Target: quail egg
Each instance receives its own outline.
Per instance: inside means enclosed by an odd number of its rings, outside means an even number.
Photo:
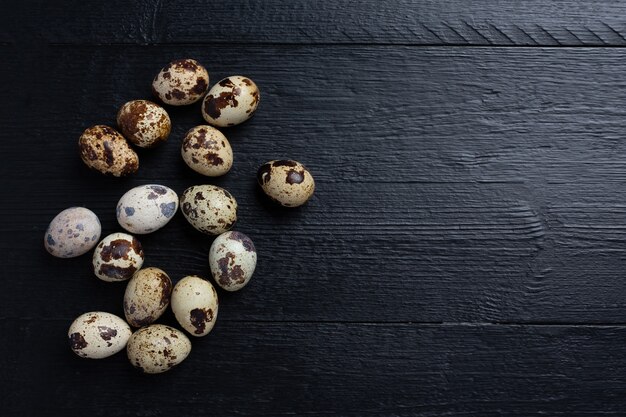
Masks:
[[[154,79],[152,85],[153,94],[166,104],[177,106],[191,104],[201,99],[205,94],[208,88],[209,79],[209,75],[206,69],[198,62],[192,59],[182,59],[171,62],[160,71]]]
[[[202,232],[211,235],[217,235],[225,232],[231,229],[234,225],[237,219],[237,203],[234,197],[225,189],[212,185],[197,185],[188,188],[183,193],[180,199],[181,209],[185,218],[193,227]]]
[[[99,278],[108,282],[123,281],[130,279],[134,274],[138,270],[142,267],[144,259],[144,253],[140,242],[134,237],[128,234],[122,233],[114,233],[107,236],[97,245],[93,255],[93,266],[95,275]]]
[[[90,168],[98,171],[104,174],[109,174],[118,177],[128,175],[136,172],[139,167],[139,163],[138,156],[121,134],[111,127],[103,125],[96,125],[85,130],[79,140],[79,148],[82,161]]]
[[[110,313],[102,312],[89,312],[82,315],[75,319],[69,328],[68,335],[70,347],[76,354],[84,358],[99,359],[108,357],[124,349],[132,333],[130,328],[124,320],[117,316]]]
[[[172,289],[172,283],[170,278],[162,269],[151,267],[138,270],[128,283],[125,292],[123,306],[126,319],[131,326],[136,327],[141,327],[151,323],[158,319],[168,307]]]
[[[180,280],[174,287],[172,292],[171,303],[172,310],[177,320],[181,326],[191,334],[198,337],[207,335],[214,327],[218,312],[218,299],[216,291],[212,284],[208,281],[198,276],[187,276]]]
[[[248,78],[243,76],[231,76],[221,80],[209,90],[203,102],[202,109],[202,114],[207,123],[215,126],[222,127],[237,125],[249,119],[254,113],[258,106],[260,98],[260,93],[256,84]]]
[[[257,256],[255,247],[251,239],[243,233],[235,231],[229,231],[218,236],[214,241],[209,250],[209,263],[211,272],[214,279],[221,288],[228,291],[235,291],[241,289],[248,283],[254,272],[256,266]]]
[[[189,167],[200,174],[213,177],[226,174],[232,166],[233,162],[233,154],[232,149],[228,140],[220,131],[211,126],[205,125],[195,127],[188,131],[183,141],[181,149],[182,158]]]
[[[145,373],[152,374],[166,372],[183,361],[189,354],[191,350],[191,343],[187,336],[179,330],[162,324],[154,324],[143,328],[136,331],[130,338],[127,345],[127,353],[129,360],[133,366]]]
[[[313,195],[315,188],[315,183],[312,176],[305,166],[296,161],[290,160],[275,160],[266,163],[259,168],[257,174],[257,180],[265,194],[273,200],[286,207],[295,207],[300,206],[307,202]]]
[[[145,100],[134,100],[126,103],[119,110],[117,116],[117,123],[124,137],[137,146],[144,148],[150,148],[166,141],[171,131],[171,122],[169,116],[164,108],[152,102]]]
[[[140,186],[133,188],[124,194],[120,199],[116,208],[116,216],[119,224],[126,230],[132,233],[139,234],[145,234],[153,232],[165,226],[171,219],[177,211],[179,200],[177,194],[170,188],[162,185],[154,184]]]
[[[97,243],[101,233],[101,225],[99,220],[95,213],[88,209],[83,207],[71,207],[59,213],[50,223],[45,234],[44,241],[44,245],[47,251],[52,255],[61,258],[68,258],[80,256],[93,248]]]

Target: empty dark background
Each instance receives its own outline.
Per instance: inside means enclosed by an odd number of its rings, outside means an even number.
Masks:
[[[2,2],[0,17],[0,175],[2,179],[0,329],[0,415],[161,416],[276,416],[287,415],[358,416],[625,415],[626,395],[626,4],[612,1],[439,1],[219,1]],[[163,183],[180,193],[190,185],[209,183],[228,188],[240,203],[238,230],[250,235],[259,250],[259,264],[250,285],[237,294],[221,292],[218,324],[208,337],[194,340],[190,358],[169,373],[146,377],[131,367],[123,353],[102,361],[81,360],[68,349],[65,332],[74,318],[85,311],[102,310],[121,315],[124,285],[101,282],[90,272],[90,255],[66,260],[50,257],[42,246],[47,223],[67,206],[84,205],[100,215],[104,235],[120,230],[113,213],[117,200],[128,188],[145,183]],[[201,178],[185,166],[179,154],[183,132],[202,122],[199,105],[168,109],[174,124],[169,142],[154,150],[140,151],[140,172],[119,180],[89,171],[79,160],[76,143],[83,129],[94,124],[114,124],[116,111],[127,100],[150,97],[150,80],[168,61],[193,57],[208,67],[212,83],[228,75],[246,74],[261,86],[261,104],[252,121],[224,130],[235,151],[235,166],[223,179]],[[147,266],[161,267],[176,281],[188,274],[208,275],[207,253],[212,239],[193,230],[179,213],[162,231],[142,237]],[[294,158],[306,164],[315,176],[318,191],[308,205],[296,210],[279,209],[262,198],[255,184],[256,167],[274,158]],[[170,311],[159,322],[176,324]]]

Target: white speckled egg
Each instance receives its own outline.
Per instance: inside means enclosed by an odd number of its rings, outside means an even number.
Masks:
[[[136,327],[141,327],[150,324],[158,319],[168,307],[172,290],[172,283],[170,278],[162,269],[151,267],[147,267],[136,272],[128,283],[125,293],[123,305],[126,319],[131,326]]]
[[[152,82],[152,89],[155,96],[165,103],[176,106],[191,104],[201,99],[207,91],[209,83],[209,75],[206,69],[194,59],[182,59],[171,62],[160,71]]]
[[[125,193],[119,200],[116,210],[117,219],[120,225],[126,230],[132,233],[139,234],[145,234],[153,232],[163,227],[169,222],[176,212],[178,208],[178,196],[173,190],[166,186],[154,184],[137,186]]]
[[[257,180],[265,194],[273,200],[286,207],[295,207],[300,206],[307,202],[313,195],[315,188],[315,183],[312,176],[305,166],[296,161],[290,160],[274,160],[263,165],[258,169],[257,176]]]
[[[124,137],[137,146],[144,148],[150,148],[166,141],[171,131],[171,122],[169,116],[164,108],[152,102],[145,100],[134,100],[126,103],[119,110],[117,116],[117,123]]]
[[[214,241],[209,250],[209,263],[212,276],[220,287],[228,291],[235,291],[241,289],[248,283],[254,272],[256,266],[257,256],[255,247],[251,239],[243,233],[235,231],[231,231],[219,235]]]
[[[225,136],[218,130],[211,126],[205,125],[192,128],[188,131],[182,143],[181,152],[182,158],[189,167],[200,174],[213,177],[226,174],[232,166],[233,162],[233,153],[229,142]]]
[[[78,355],[85,358],[96,359],[106,358],[124,349],[132,333],[130,327],[122,318],[107,312],[91,312],[80,315],[71,325],[68,332],[69,341],[71,349]]]
[[[155,324],[142,328],[136,331],[130,338],[127,345],[127,353],[129,360],[133,366],[145,373],[152,374],[166,372],[183,361],[189,354],[191,350],[191,342],[184,333],[177,329],[164,325],[158,324]]]
[[[207,335],[213,329],[218,313],[218,299],[216,290],[210,282],[198,276],[187,276],[180,280],[174,287],[172,292],[171,303],[172,310],[177,320],[181,326],[191,334],[198,337]]]
[[[231,229],[234,225],[237,219],[237,203],[234,197],[225,189],[212,185],[198,185],[187,188],[183,193],[180,200],[181,208],[184,216],[191,225],[198,230],[204,233],[212,235],[217,235],[225,232]]]
[[[79,139],[79,147],[81,159],[89,168],[96,170],[104,174],[108,174],[118,177],[128,175],[136,172],[139,167],[139,161],[138,156],[121,134],[111,127],[104,125],[96,125],[85,130]]]
[[[80,256],[93,248],[97,243],[101,233],[101,225],[99,220],[95,213],[88,209],[83,207],[71,207],[59,213],[50,223],[45,234],[44,241],[44,245],[47,251],[52,255],[61,258],[68,258]]]
[[[254,113],[258,106],[260,98],[260,93],[258,87],[253,81],[246,77],[240,76],[231,76],[221,80],[210,89],[203,102],[202,109],[202,114],[207,123],[215,126],[224,127],[237,125],[249,119]]]
[[[108,282],[123,281],[130,279],[134,274],[138,270],[142,267],[144,259],[144,255],[142,247],[139,241],[134,237],[128,234],[122,233],[114,233],[107,236],[97,245],[93,255],[93,266],[95,275],[99,278]]]

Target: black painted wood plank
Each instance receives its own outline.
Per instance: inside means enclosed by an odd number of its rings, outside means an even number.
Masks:
[[[541,0],[515,1],[465,0],[441,1],[437,0],[361,1],[343,0],[337,1],[279,0],[259,2],[249,0],[193,1],[180,2],[143,0],[134,2],[114,1],[95,3],[74,0],[65,2],[63,13],[58,13],[56,3],[32,0],[8,6],[14,10],[0,18],[0,25],[9,29],[0,35],[0,42],[21,42],[25,39],[14,35],[19,33],[34,41],[59,43],[137,43],[141,44],[168,43],[292,43],[296,44],[339,43],[514,46],[518,45],[589,46],[626,45],[625,3],[609,0],[588,1],[566,0],[555,2]]]

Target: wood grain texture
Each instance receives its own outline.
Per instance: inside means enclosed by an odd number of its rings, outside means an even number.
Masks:
[[[248,0],[214,1],[209,3],[198,0],[182,2],[145,0],[129,2],[119,0],[99,3],[76,1],[64,2],[64,13],[58,13],[56,3],[31,0],[14,5],[15,10],[1,18],[2,27],[14,28],[0,35],[0,41],[12,43],[25,41],[10,35],[20,29],[30,39],[44,42],[77,44],[88,43],[102,44],[117,43],[161,44],[168,43],[281,43],[300,44],[343,43],[434,45],[532,46],[543,45],[559,46],[626,45],[625,3],[610,0],[584,1],[570,0],[553,1],[533,0],[520,1],[492,0],[422,0],[376,1],[328,0],[311,2],[306,0],[276,0],[259,2]],[[13,19],[17,12],[22,19]]]

